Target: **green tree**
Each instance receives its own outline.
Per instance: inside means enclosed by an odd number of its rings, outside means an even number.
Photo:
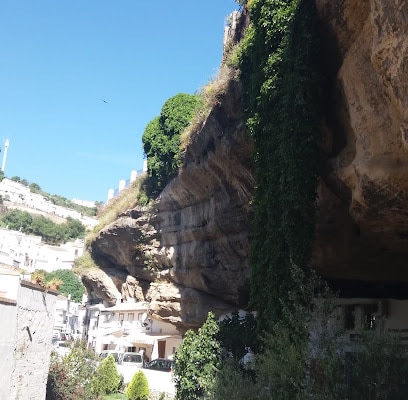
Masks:
[[[1,216],[2,226],[8,226],[9,229],[14,230],[20,230],[20,228],[23,232],[29,230],[31,226],[33,221],[33,217],[28,213],[24,211],[17,210],[13,210],[8,212]]]
[[[104,394],[108,394],[115,393],[119,390],[121,382],[121,377],[117,369],[115,361],[113,355],[109,355],[109,356],[103,359],[92,378],[91,385],[93,395],[94,394],[97,396]]]
[[[83,238],[85,235],[85,228],[81,222],[70,217],[67,218],[67,222],[62,224],[57,224],[43,216],[32,215],[24,211],[18,210],[13,210],[7,212],[0,217],[0,222],[1,226],[7,226],[13,230],[20,230],[25,233],[41,236],[46,243],[53,244],[57,244],[64,243],[70,240],[78,238]]]
[[[145,375],[141,369],[135,373],[126,389],[126,395],[129,400],[146,400],[149,398],[150,392],[147,379]]]
[[[86,229],[84,225],[78,220],[71,218],[73,217],[69,217],[67,218],[66,227],[66,237],[69,239],[67,240],[79,238],[84,238]]]
[[[18,176],[14,176],[10,178],[12,181],[19,182],[21,181],[21,178]]]
[[[70,293],[72,301],[77,302],[82,302],[82,297],[85,292],[85,288],[80,278],[71,270],[60,269],[46,274],[45,279],[46,283],[50,281],[55,278],[62,280],[62,285],[58,288],[58,293],[68,296]]]
[[[197,334],[191,330],[187,331],[184,340],[177,350],[175,357],[174,374],[178,400],[197,400],[202,398],[206,393],[211,391],[215,376],[220,363],[220,346],[217,337],[219,330],[214,314],[210,312],[206,321],[203,326],[199,329]]]
[[[160,115],[148,123],[142,136],[143,148],[147,158],[149,176],[150,180],[148,188],[149,194],[155,196],[166,186],[169,181],[177,175],[178,170],[180,163],[180,134],[188,125],[194,113],[200,102],[198,96],[180,93],[175,96],[167,100],[162,107]]]
[[[52,354],[47,384],[47,389],[46,400],[94,400],[95,398],[92,392],[90,383],[97,367],[97,357],[93,350],[87,349],[85,341],[75,341],[71,353],[61,359],[56,353]]]
[[[258,341],[256,320],[253,313],[247,313],[243,316],[240,316],[238,312],[233,312],[232,314],[227,316],[222,320],[218,322],[219,330],[218,339],[223,350],[227,353],[233,356],[234,360],[240,360],[246,353],[246,348],[250,347],[253,352],[258,352],[260,347]]]
[[[41,188],[38,184],[34,183],[30,183],[29,187],[31,192],[36,193],[41,193]]]

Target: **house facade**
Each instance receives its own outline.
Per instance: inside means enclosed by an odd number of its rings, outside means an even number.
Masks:
[[[383,298],[340,298],[336,301],[341,312],[342,317],[340,320],[343,325],[347,341],[352,342],[358,340],[359,336],[362,331],[367,331],[386,332],[396,334],[401,341],[408,344],[408,300],[403,299]]]
[[[83,239],[78,239],[72,242],[68,242],[57,246],[48,245],[42,242],[42,238],[39,236],[27,235],[21,232],[3,228],[0,228],[0,262],[5,264],[23,269],[28,272],[32,272],[37,269],[42,269],[49,272],[59,269],[72,269],[75,259],[83,255],[84,243]]]
[[[94,349],[98,354],[104,350],[110,350],[138,352],[142,351],[148,361],[157,358],[171,358],[182,340],[181,336],[173,325],[154,318],[149,311],[149,302],[127,302],[125,303],[119,303],[111,307],[106,307],[102,304],[90,305],[87,310],[86,323],[86,327],[84,327],[84,336],[87,340],[88,346]]]
[[[70,294],[66,297],[62,295],[58,295],[55,305],[53,335],[53,339],[60,340],[66,340],[63,338],[76,339],[82,339],[83,323],[86,311],[85,306],[81,303],[72,302]]]

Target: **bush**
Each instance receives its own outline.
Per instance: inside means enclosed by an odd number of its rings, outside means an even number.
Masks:
[[[95,395],[115,393],[119,391],[121,383],[121,377],[117,369],[113,355],[109,355],[109,356],[102,360],[93,377],[91,383],[91,390]]]
[[[91,392],[89,383],[94,375],[96,367],[96,356],[93,351],[87,350],[84,342],[80,341],[75,341],[71,353],[62,359],[56,353],[52,353],[47,383],[46,400],[94,400],[95,396]]]
[[[148,400],[150,392],[147,379],[143,371],[139,370],[133,377],[126,390],[126,395],[129,400]]]
[[[219,330],[214,314],[209,311],[207,320],[199,330],[197,334],[191,330],[187,331],[184,340],[177,350],[175,356],[174,373],[178,400],[197,400],[211,392],[211,388],[214,382],[214,378],[220,363],[220,346],[217,337]]]

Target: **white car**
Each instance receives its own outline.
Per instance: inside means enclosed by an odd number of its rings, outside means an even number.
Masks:
[[[130,352],[125,352],[121,358],[120,364],[124,366],[132,366],[140,368],[144,367],[143,366],[143,359],[142,354],[138,353]]]
[[[108,356],[111,355],[114,357],[115,361],[115,363],[120,364],[122,360],[123,356],[123,352],[121,352],[114,350],[105,350],[101,352],[99,356],[101,360],[102,360]]]

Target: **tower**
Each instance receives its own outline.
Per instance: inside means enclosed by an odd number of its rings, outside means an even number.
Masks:
[[[9,144],[9,139],[6,139],[5,143],[4,144],[4,151],[2,163],[1,169],[4,173],[5,170],[5,167],[7,155]]]

